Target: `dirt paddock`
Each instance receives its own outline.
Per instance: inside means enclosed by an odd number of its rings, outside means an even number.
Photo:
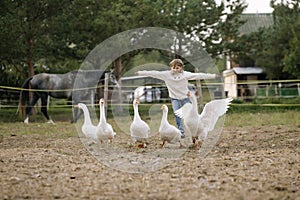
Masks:
[[[300,126],[261,126],[259,127],[225,127],[216,145],[206,158],[200,158],[196,150],[188,149],[180,159],[160,170],[150,173],[137,174],[122,172],[106,166],[94,158],[84,146],[76,134],[60,137],[58,129],[49,134],[23,134],[13,133],[9,130],[2,127],[3,134],[1,140],[0,172],[1,188],[0,199],[300,199],[300,152],[299,148],[300,140]],[[24,124],[16,124],[16,132],[21,129]],[[71,125],[65,125],[65,128],[74,129]]]

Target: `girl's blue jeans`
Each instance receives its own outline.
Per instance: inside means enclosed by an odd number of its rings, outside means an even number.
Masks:
[[[188,98],[181,99],[177,99],[171,98],[172,107],[174,112],[179,109],[185,104],[187,103],[191,103],[190,99]],[[182,120],[181,118],[175,115],[175,118],[176,124],[178,128],[181,132],[181,136],[184,137],[184,129],[183,125]]]

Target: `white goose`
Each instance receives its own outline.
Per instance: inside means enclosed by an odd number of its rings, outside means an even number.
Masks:
[[[195,94],[190,93],[190,98],[192,103],[187,103],[175,112],[176,115],[183,118],[183,122],[185,126],[187,134],[192,136],[193,143],[200,146],[205,139],[209,131],[213,130],[220,116],[224,115],[228,109],[232,99],[230,98],[215,100],[213,100],[206,104],[201,114],[198,114],[197,101]],[[197,140],[200,140],[196,143],[196,142]]]
[[[100,110],[100,119],[99,123],[97,127],[97,135],[98,139],[101,143],[105,141],[109,141],[112,142],[112,140],[115,136],[116,134],[113,129],[111,125],[109,123],[108,124],[106,119],[104,106],[105,102],[103,98],[101,98],[99,102]]]
[[[162,146],[163,148],[166,143],[167,142],[173,144],[178,142],[180,143],[180,147],[184,147],[183,146],[180,141],[181,133],[179,129],[169,123],[167,117],[168,119],[168,108],[165,104],[161,106],[163,113],[160,126],[159,128],[159,132],[161,137],[161,139],[163,142]]]
[[[84,103],[80,103],[75,107],[77,107],[83,110],[84,116],[84,122],[81,128],[81,129],[83,133],[86,137],[91,139],[95,142],[99,141],[98,140],[97,135],[97,127],[92,124],[90,117],[89,111],[87,107]]]
[[[139,144],[138,147],[142,147],[142,148],[146,147],[146,143],[148,143],[148,139],[150,132],[150,128],[148,124],[140,118],[138,107],[139,102],[138,99],[134,99],[133,103],[134,113],[134,118],[130,126],[130,129],[131,137],[134,143],[141,143],[143,144]]]

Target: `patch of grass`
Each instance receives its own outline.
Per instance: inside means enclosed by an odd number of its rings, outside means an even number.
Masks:
[[[267,98],[268,97],[264,98],[257,98],[253,100],[253,103],[256,104],[300,104],[300,99],[299,97],[289,98],[275,97],[271,97]]]
[[[17,122],[9,123],[1,122],[0,125],[0,132],[2,135],[12,135],[10,136],[19,135],[24,135],[33,134],[44,135],[45,137],[64,138],[73,137],[77,136],[77,132],[74,124],[73,124],[66,122],[57,122],[56,125],[49,124],[45,123],[36,123],[34,122],[27,125],[21,122]]]
[[[240,127],[247,126],[251,126],[255,127],[269,125],[300,125],[300,112],[296,110],[297,111],[291,110],[286,110],[284,111],[273,111],[251,112],[239,112],[237,113],[231,112],[226,115],[225,126],[235,126]]]
[[[74,124],[70,123],[72,116],[72,109],[69,107],[54,107],[50,108],[49,113],[52,118],[56,123],[56,125],[46,124],[46,120],[40,111],[36,116],[31,116],[29,125],[25,125],[22,121],[23,121],[16,112],[16,108],[10,108],[0,107],[0,136],[6,134],[18,134],[22,135],[27,134],[40,134],[53,137],[68,137],[77,136],[77,131]],[[231,106],[226,116],[225,122],[225,126],[230,127],[235,127],[254,126],[252,127],[275,125],[291,125],[300,126],[300,107],[288,107],[278,106],[266,107],[259,104],[245,104],[242,102],[235,102],[235,104]],[[139,111],[142,119],[152,123],[153,130],[158,130],[161,114],[160,105],[164,103],[155,105],[146,103],[139,106]],[[122,120],[124,116],[124,127],[118,125],[114,120],[111,106],[108,107],[108,122],[111,123],[116,132],[121,132],[125,129],[129,129],[129,125],[133,116],[132,104],[128,104],[123,106],[129,111],[126,116],[118,115]],[[169,110],[169,118],[170,123],[175,124],[173,112],[170,104],[168,104]],[[96,105],[95,110],[98,118],[99,116],[99,109]],[[150,112],[152,118],[151,120],[149,116]]]
[[[296,97],[297,98],[278,98],[272,97],[274,98],[269,97],[271,98],[257,98],[250,102],[246,102],[239,99],[235,99],[232,101],[232,105],[230,106],[229,113],[246,112],[254,113],[267,112],[284,112],[288,110],[296,110],[300,111],[300,98]]]

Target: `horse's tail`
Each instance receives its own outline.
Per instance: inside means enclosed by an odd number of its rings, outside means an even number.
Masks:
[[[28,78],[27,78],[22,85],[21,88],[19,99],[18,111],[20,111],[20,114],[23,120],[25,117],[25,112],[26,106],[29,101],[29,96],[30,82],[32,78],[32,77]]]

